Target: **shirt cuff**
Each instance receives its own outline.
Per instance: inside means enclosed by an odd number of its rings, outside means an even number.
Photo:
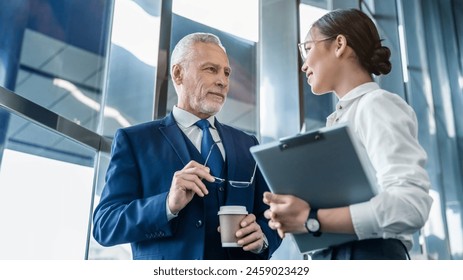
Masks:
[[[168,203],[168,197],[167,195],[166,204],[166,208],[167,220],[169,221],[178,216],[178,212],[177,214],[173,214],[169,208]]]
[[[374,212],[371,208],[371,202],[367,201],[362,203],[354,204],[349,207],[353,225],[355,232],[357,236],[360,240],[374,238],[379,238],[383,235],[381,233],[382,231],[377,222],[375,217]]]
[[[258,250],[252,250],[251,252],[255,253],[256,254],[260,254],[264,252],[268,247],[268,240],[265,235],[264,233],[263,236],[263,246]]]

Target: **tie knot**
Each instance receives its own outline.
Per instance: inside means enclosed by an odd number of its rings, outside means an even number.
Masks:
[[[196,125],[203,130],[206,129],[208,129],[210,125],[209,121],[206,119],[202,119],[198,121],[194,124]]]

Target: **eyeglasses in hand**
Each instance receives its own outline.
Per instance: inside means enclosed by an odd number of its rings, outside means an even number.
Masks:
[[[226,181],[233,187],[240,188],[246,188],[250,186],[253,182],[257,167],[257,162],[254,167],[253,173],[252,176],[249,181],[241,181],[227,180],[214,176],[215,181],[214,183],[220,184]],[[214,142],[209,151],[205,161],[204,166],[206,166],[214,146],[221,142],[219,139],[218,141]]]

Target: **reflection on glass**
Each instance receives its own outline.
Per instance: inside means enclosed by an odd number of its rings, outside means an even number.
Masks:
[[[107,31],[111,1],[76,0],[62,1],[47,0],[35,1],[5,1],[0,7],[5,14],[11,14],[14,19],[5,23],[6,18],[0,18],[0,25],[8,24],[10,32],[0,33],[4,51],[0,57],[0,65],[5,65],[8,72],[2,84],[16,93],[48,109],[91,130],[96,131],[98,125],[100,110],[83,103],[67,90],[53,83],[53,79],[60,79],[72,84],[79,90],[86,99],[98,104],[102,104],[103,81],[104,77],[106,53]]]
[[[112,27],[110,47],[108,58],[107,77],[105,95],[106,100],[103,119],[103,135],[112,138],[118,128],[127,126],[114,118],[106,112],[112,109],[131,124],[136,124],[153,120],[155,101],[156,83],[158,63],[163,63],[162,59],[158,62],[159,51],[161,0],[140,1],[124,0],[116,0],[114,8],[114,13],[112,17]]]

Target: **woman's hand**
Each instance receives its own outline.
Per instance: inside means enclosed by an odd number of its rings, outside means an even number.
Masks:
[[[293,195],[282,195],[265,192],[263,199],[264,203],[270,206],[270,209],[265,211],[264,215],[269,221],[269,227],[277,231],[281,238],[284,238],[285,233],[307,233],[307,230],[305,226],[311,206],[305,201]]]

